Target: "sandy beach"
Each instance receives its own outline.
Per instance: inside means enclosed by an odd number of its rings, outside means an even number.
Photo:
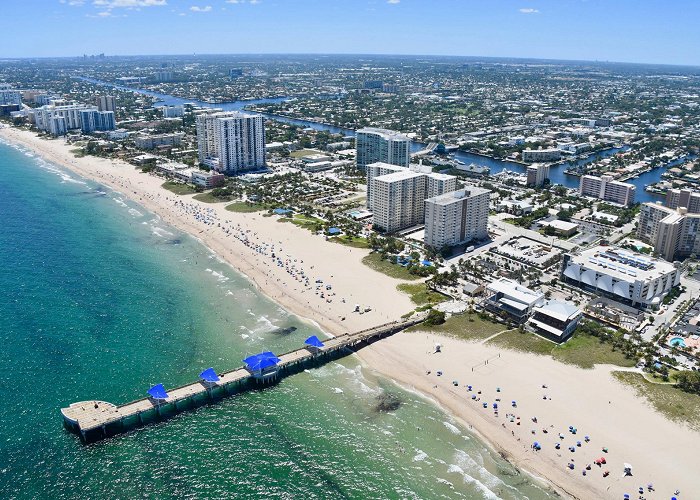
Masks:
[[[400,333],[359,352],[360,358],[372,369],[434,400],[464,425],[471,428],[516,465],[550,481],[562,494],[577,498],[622,498],[625,492],[639,499],[638,487],[644,487],[644,498],[669,499],[677,488],[679,500],[699,498],[700,480],[694,473],[696,450],[700,448],[700,434],[668,421],[610,374],[617,368],[602,365],[593,370],[582,370],[544,357],[503,350],[489,346],[420,333]],[[291,224],[277,222],[277,217],[227,212],[224,204],[207,204],[193,200],[191,196],[177,196],[160,187],[164,179],[143,173],[122,161],[90,157],[76,158],[62,139],[44,140],[29,132],[12,128],[1,128],[0,137],[28,148],[48,160],[114,189],[161,217],[164,221],[196,237],[228,263],[246,275],[264,293],[298,316],[312,320],[330,334],[359,330],[395,319],[415,308],[407,296],[395,290],[398,281],[370,269],[360,261],[369,251],[341,246]],[[366,314],[352,313],[355,304],[373,308]],[[633,477],[623,477],[623,463],[633,465]],[[594,460],[604,456],[608,464],[598,467]],[[323,299],[316,287],[316,279],[322,279]],[[441,353],[433,353],[437,341],[443,346]],[[541,451],[531,449],[534,441],[541,443]],[[655,491],[647,492],[646,485],[653,483]],[[493,404],[498,403],[498,417],[494,413]],[[577,428],[576,434],[569,432],[569,425]]]
[[[644,487],[644,498],[670,499],[676,489],[680,490],[679,499],[698,498],[700,480],[694,473],[694,463],[700,444],[700,434],[668,420],[635,395],[633,390],[617,381],[610,373],[621,368],[607,365],[585,370],[558,362],[549,357],[523,353],[431,334],[402,332],[362,350],[360,355],[378,372],[397,381],[403,386],[427,395],[465,425],[473,429],[509,460],[537,476],[546,478],[566,494],[582,499],[603,498],[622,499],[626,492],[634,499],[639,499],[638,487]],[[623,477],[624,463],[633,465],[633,477]],[[607,463],[601,467],[593,463],[604,456]],[[532,449],[533,442],[539,442],[542,448],[538,452]],[[436,342],[442,345],[440,353],[434,353]],[[649,483],[653,484],[655,492],[646,491]],[[498,404],[498,416],[494,413],[493,403]],[[576,427],[576,435],[569,431],[569,426]],[[610,471],[609,477],[602,477],[605,470]],[[574,464],[573,471],[568,468],[569,462]]]
[[[108,186],[156,214],[169,224],[197,238],[233,267],[243,273],[265,294],[293,313],[316,323],[325,331],[333,335],[360,330],[398,319],[415,307],[407,296],[397,291],[396,285],[402,282],[373,271],[360,261],[369,251],[336,244],[289,223],[278,222],[279,216],[263,217],[262,213],[236,213],[225,210],[225,203],[209,204],[192,199],[192,195],[178,196],[162,188],[163,178],[144,173],[123,161],[92,157],[76,158],[71,149],[62,139],[45,140],[30,132],[13,128],[1,128],[0,135],[9,141],[23,145],[47,160],[63,166],[82,176]],[[372,311],[361,314],[352,312],[357,304],[363,309],[370,306]],[[323,281],[316,290],[318,279]]]

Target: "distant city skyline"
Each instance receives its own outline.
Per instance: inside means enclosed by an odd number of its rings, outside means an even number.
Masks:
[[[0,58],[55,57],[103,53],[107,55],[247,54],[284,53],[433,55],[552,59],[688,65],[700,67],[700,34],[689,26],[688,21],[700,17],[700,3],[689,0],[666,2],[655,0],[558,0],[349,0],[67,0],[5,0],[3,7],[12,14],[12,22],[5,24],[0,35]]]

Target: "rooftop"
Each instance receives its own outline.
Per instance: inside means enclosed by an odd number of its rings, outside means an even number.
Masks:
[[[434,204],[441,205],[448,205],[458,200],[475,196],[486,193],[489,193],[489,190],[481,188],[471,187],[467,189],[463,189],[443,194],[426,200]]]
[[[366,127],[356,131],[357,134],[362,133],[370,133],[380,135],[383,139],[388,140],[401,140],[410,141],[409,137],[401,133],[391,130],[372,127]]]
[[[599,246],[584,251],[572,257],[570,262],[623,281],[630,281],[654,279],[676,271],[675,266],[671,263],[635,252],[614,247],[607,247]]]
[[[500,278],[487,285],[487,290],[492,293],[501,293],[510,299],[524,304],[533,305],[540,301],[544,298],[544,293],[532,290],[521,285],[515,281],[505,278]]]

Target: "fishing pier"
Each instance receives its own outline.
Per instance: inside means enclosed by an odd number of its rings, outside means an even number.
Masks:
[[[406,320],[389,323],[354,333],[348,333],[322,341],[313,336],[306,340],[304,347],[277,356],[269,351],[245,358],[245,365],[230,371],[218,374],[211,368],[203,371],[196,382],[166,390],[161,383],[147,391],[150,396],[121,405],[95,400],[76,402],[61,410],[65,427],[79,435],[82,441],[86,443],[110,437],[132,429],[214,401],[230,395],[273,383],[284,377],[297,373],[308,367],[318,366],[332,360],[340,358],[376,341],[422,322],[424,317],[419,316]]]

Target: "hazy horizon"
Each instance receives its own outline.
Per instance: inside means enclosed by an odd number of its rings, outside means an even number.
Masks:
[[[474,0],[298,0],[294,2],[269,0],[6,0],[4,8],[13,15],[0,34],[0,58],[28,58],[71,57],[87,54],[143,55],[144,46],[155,55],[226,54],[409,55],[505,58],[572,61],[700,66],[700,57],[695,49],[700,43],[700,34],[685,25],[686,20],[700,17],[700,4],[687,0],[670,3],[654,0],[620,0],[612,4],[599,0],[564,0],[555,3],[548,0],[503,0],[497,3]]]

